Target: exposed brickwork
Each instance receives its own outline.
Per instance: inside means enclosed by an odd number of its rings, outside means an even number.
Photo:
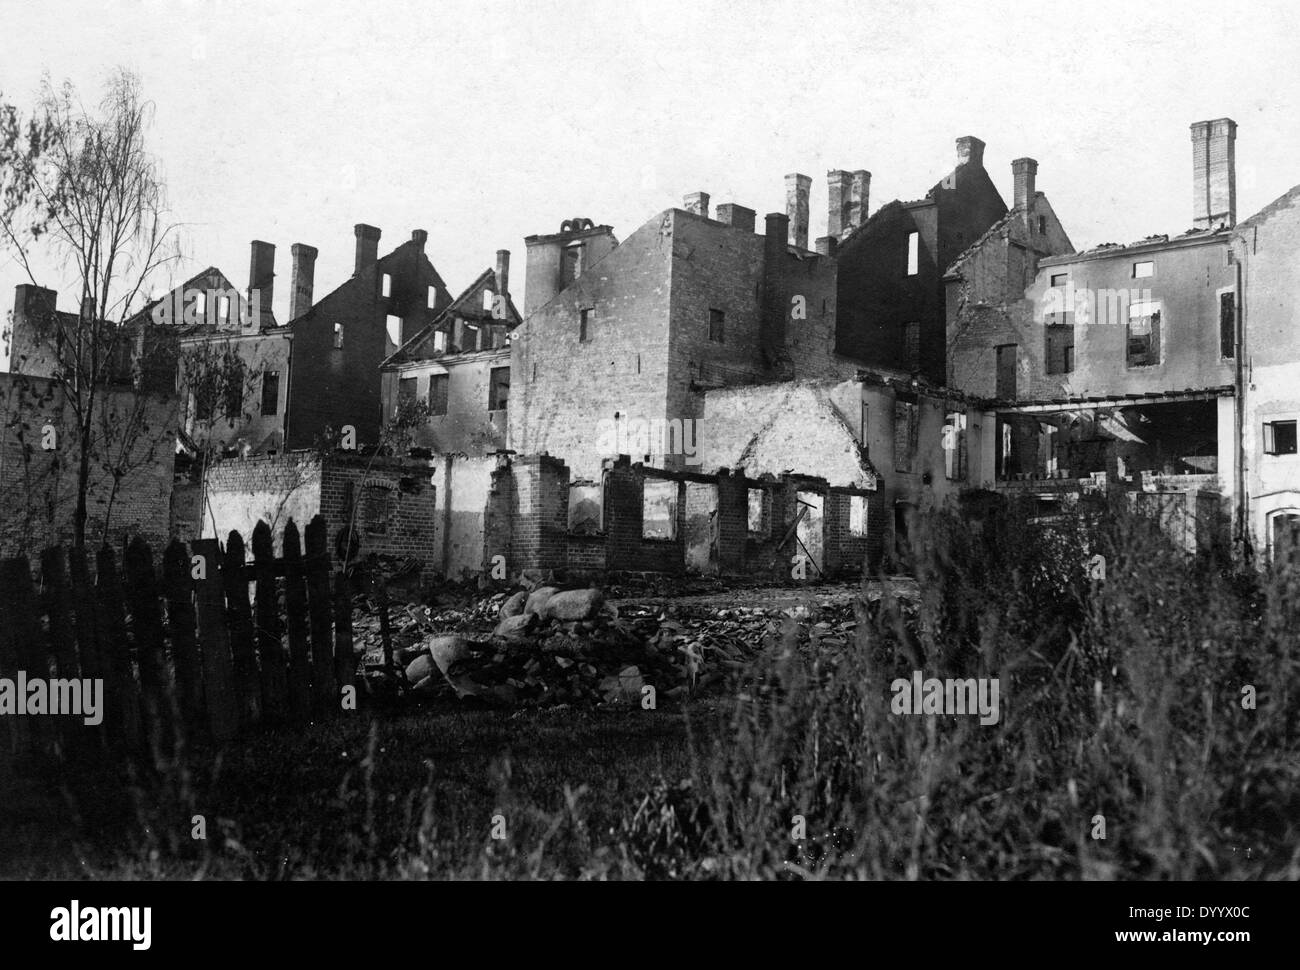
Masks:
[[[47,545],[72,541],[76,506],[79,451],[73,410],[54,380],[0,373],[0,506],[0,554],[32,553]],[[107,389],[100,391],[87,497],[86,542],[93,547],[105,542],[117,548],[138,534],[160,549],[167,541],[173,473],[176,398],[139,397],[131,389]],[[102,463],[117,460],[121,448],[130,443],[130,457],[120,465],[127,470],[116,484]],[[51,451],[42,447],[47,425],[53,432]]]

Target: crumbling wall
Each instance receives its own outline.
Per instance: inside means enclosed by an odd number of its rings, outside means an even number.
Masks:
[[[321,508],[322,460],[318,453],[305,451],[271,456],[261,455],[211,460],[204,471],[198,535],[203,538],[216,538],[224,542],[231,531],[239,531],[251,553],[251,533],[260,520],[271,526],[278,556],[285,524],[291,519],[302,529]]]

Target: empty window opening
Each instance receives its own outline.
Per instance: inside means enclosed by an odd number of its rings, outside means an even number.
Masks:
[[[851,535],[855,537],[863,537],[867,536],[868,516],[868,501],[867,496],[859,495],[851,495],[849,510],[849,530]]]
[[[1154,261],[1139,261],[1134,263],[1132,272],[1133,278],[1149,278],[1154,276]]]
[[[1038,224],[1038,233],[1041,235],[1045,235],[1047,231],[1047,221],[1045,216],[1040,215],[1037,220]]]
[[[896,400],[894,407],[894,460],[895,470],[901,472],[911,472],[918,441],[919,425],[919,409],[915,402]]]
[[[747,530],[751,538],[765,538],[770,535],[770,494],[767,489],[755,488],[748,488]]]
[[[602,524],[602,487],[597,483],[586,481],[571,483],[569,493],[568,532],[578,535],[594,535],[600,533]]]
[[[384,298],[387,298],[391,296],[392,286],[392,278],[391,274],[384,273],[382,277],[381,293]]]
[[[1045,327],[1046,341],[1046,370],[1048,374],[1062,374],[1071,373],[1074,369],[1075,334],[1073,325],[1050,324]]]
[[[425,304],[426,308],[432,308],[434,304],[434,288],[430,285],[425,285]]]
[[[1132,367],[1152,366],[1159,363],[1160,355],[1161,310],[1159,302],[1138,302],[1130,305],[1127,329],[1127,366]]]
[[[908,235],[907,262],[907,275],[912,276],[917,275],[919,271],[919,233],[913,232]]]
[[[709,340],[715,342],[720,343],[724,342],[724,337],[725,315],[724,311],[716,309],[710,309],[709,330]]]
[[[485,289],[482,294],[481,306],[484,311],[489,313],[493,310],[495,294],[490,290]]]
[[[429,377],[429,399],[430,414],[436,416],[446,415],[448,411],[449,375],[445,374],[434,374]]]
[[[335,350],[339,350],[343,349],[344,343],[344,331],[343,324],[336,322],[333,327],[334,337],[333,345]]]
[[[1221,358],[1230,359],[1235,358],[1235,293],[1231,292],[1220,293],[1220,350]]]
[[[579,342],[586,342],[590,340],[590,325],[592,312],[591,308],[582,308],[579,314]]]
[[[673,481],[645,480],[643,492],[643,520],[642,537],[649,539],[677,539],[678,482]]]
[[[510,382],[510,367],[491,368],[488,411],[507,410]]]
[[[1065,287],[1068,283],[1068,273],[1060,273],[1056,274],[1052,274],[1050,278],[1050,283],[1052,287]]]
[[[398,384],[398,394],[396,414],[400,415],[403,408],[408,407],[416,401],[418,393],[417,386],[417,380],[414,376],[409,378],[400,378]]]
[[[280,376],[279,371],[270,370],[263,373],[261,385],[261,415],[266,416],[275,416],[278,412],[278,405]]]
[[[447,335],[445,331],[436,331],[433,338],[434,351],[438,353],[445,353],[447,348]]]
[[[362,518],[365,530],[372,534],[387,534],[388,524],[393,508],[394,490],[379,486],[368,486],[363,489],[362,506]]]
[[[401,346],[402,341],[402,321],[400,317],[395,315],[388,315],[386,318],[386,328],[389,340],[395,345]]]
[[[1266,422],[1264,426],[1264,452],[1269,455],[1292,455],[1297,453],[1297,424],[1296,420]]]
[[[567,286],[577,279],[582,271],[582,244],[574,244],[565,248],[562,255],[561,270],[561,288]]]
[[[967,472],[967,459],[966,438],[967,416],[963,411],[949,412],[943,432],[942,441],[945,461],[945,475],[948,480],[957,481],[965,480]]]

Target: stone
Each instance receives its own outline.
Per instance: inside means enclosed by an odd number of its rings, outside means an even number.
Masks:
[[[519,591],[504,601],[501,606],[499,613],[499,617],[503,619],[509,617],[520,615],[525,611],[525,605],[528,599],[529,595],[528,591]]]
[[[529,613],[524,613],[502,619],[493,632],[493,636],[509,640],[516,641],[524,639],[536,620],[536,615]]]
[[[428,652],[439,670],[445,674],[452,664],[461,659],[467,654],[469,647],[468,641],[462,636],[453,634],[431,636],[426,642]]]
[[[524,609],[525,613],[540,615],[545,604],[552,596],[559,592],[558,588],[553,586],[542,586],[535,589],[528,595]]]
[[[558,592],[546,600],[541,610],[540,616],[546,620],[554,620],[565,623],[574,623],[589,620],[598,613],[603,602],[602,590],[596,589],[583,589]]]
[[[407,680],[412,684],[418,684],[434,672],[434,665],[432,657],[427,653],[421,653],[407,666],[405,672]]]

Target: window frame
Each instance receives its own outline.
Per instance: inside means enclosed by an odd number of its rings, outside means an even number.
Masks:
[[[1128,316],[1125,323],[1125,369],[1141,369],[1160,366],[1163,362],[1163,300],[1148,300],[1130,303],[1128,307]],[[1133,351],[1133,325],[1135,319],[1148,318],[1147,340],[1148,348],[1146,354],[1150,359],[1144,363],[1135,363]],[[1145,314],[1134,314],[1135,309],[1151,307],[1155,309]]]
[[[1289,418],[1276,419],[1263,422],[1262,433],[1262,445],[1264,454],[1271,457],[1285,457],[1295,455],[1300,452],[1300,440],[1296,437],[1300,427],[1295,417]],[[1277,426],[1290,426],[1291,450],[1283,451],[1278,450],[1277,439]]]

